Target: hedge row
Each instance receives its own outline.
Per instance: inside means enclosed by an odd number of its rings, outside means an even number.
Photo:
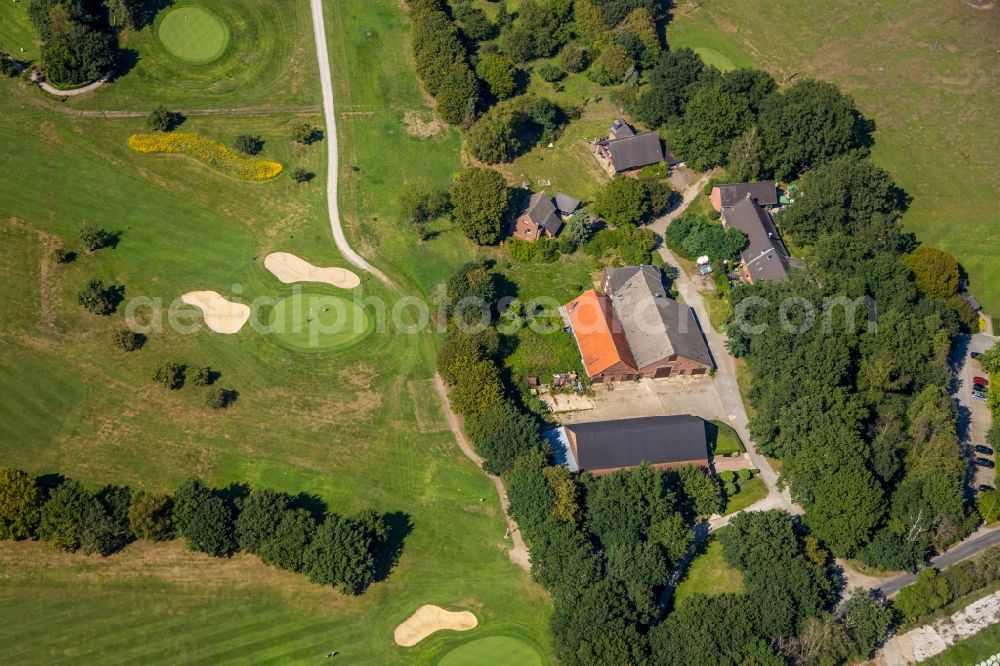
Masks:
[[[441,0],[410,0],[410,11],[413,28],[413,46],[417,72],[428,92],[436,99],[438,112],[442,119],[451,124],[456,124],[473,119],[479,98],[478,81],[469,63],[468,54]]]
[[[269,489],[252,489],[237,484],[221,490],[207,487],[197,477],[188,478],[171,496],[157,495],[123,486],[106,486],[92,493],[77,481],[59,476],[34,477],[19,469],[1,469],[0,474],[0,539],[41,539],[64,551],[106,556],[121,550],[136,539],[159,541],[183,537],[191,550],[225,558],[239,551],[255,554],[267,565],[307,575],[313,583],[337,586],[346,594],[361,594],[371,583],[387,576],[401,552],[400,515],[380,515],[370,510],[350,519],[328,511],[320,499],[301,495],[295,497]],[[401,522],[405,530],[408,519]]]

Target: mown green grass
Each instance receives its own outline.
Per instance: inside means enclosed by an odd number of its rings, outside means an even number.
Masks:
[[[193,64],[206,64],[215,60],[222,55],[231,40],[229,30],[225,22],[213,13],[200,6],[187,6],[169,10],[163,13],[157,27],[157,35],[167,50],[180,59]]]
[[[170,53],[160,40],[157,30],[166,13],[161,11],[154,23],[140,30],[123,32],[120,42],[128,60],[134,57],[134,63],[125,74],[93,93],[58,103],[37,90],[38,101],[71,108],[109,110],[150,110],[158,104],[180,109],[257,106],[320,104],[320,95],[308,0],[286,0],[280,3],[258,0],[231,2],[224,0],[174,0],[172,9],[202,8],[218,16],[229,28],[230,42],[221,57],[206,64],[193,64]],[[17,26],[26,26],[27,0],[0,3],[0,44],[21,43],[25,38]]]
[[[538,376],[544,384],[551,382],[552,374],[574,372],[583,377],[583,368],[577,345],[572,335],[564,331],[557,308],[573,299],[592,285],[591,274],[598,266],[592,260],[581,254],[561,256],[558,261],[550,263],[523,263],[500,259],[498,270],[513,287],[516,297],[527,306],[534,303],[540,308],[533,324],[516,327],[512,332],[508,343],[509,351],[504,363],[510,371],[513,381],[522,388],[526,388],[526,377]]]
[[[723,558],[722,547],[716,536],[710,536],[699,554],[692,561],[684,578],[677,586],[674,592],[674,606],[678,607],[686,600],[697,594],[703,594],[711,596],[726,593],[739,593],[743,591],[743,581],[741,572],[729,566]]]
[[[231,562],[185,557],[179,543],[147,548],[137,544],[111,559],[47,555],[47,544],[0,544],[1,593],[0,624],[18,639],[1,641],[3,663],[68,661],[221,662],[311,661],[334,649],[350,662],[427,663],[478,633],[435,635],[412,649],[393,644],[392,629],[425,602],[476,612],[483,632],[502,631],[534,643],[548,661],[547,596],[508,560],[499,500],[487,477],[460,453],[431,394],[436,336],[378,329],[348,351],[294,354],[248,326],[231,337],[210,333],[196,315],[179,318],[198,330],[186,336],[167,327],[132,355],[113,349],[109,334],[124,321],[122,312],[101,319],[76,306],[76,293],[90,276],[126,285],[127,297],[161,298],[164,308],[185,291],[211,288],[234,300],[277,299],[294,292],[262,267],[269,251],[290,251],[317,265],[345,266],[332,241],[324,200],[325,144],[301,147],[290,140],[291,124],[303,119],[322,125],[321,117],[191,117],[182,128],[228,142],[244,131],[263,136],[263,156],[316,172],[317,180],[300,186],[285,175],[262,183],[238,182],[197,163],[136,155],[125,144],[129,134],[142,129],[143,119],[77,118],[55,112],[27,82],[0,81],[0,138],[13,168],[0,183],[1,272],[8,290],[0,327],[0,462],[36,473],[61,472],[93,487],[110,481],[166,493],[192,473],[219,487],[234,482],[315,494],[345,514],[365,507],[407,513],[412,525],[401,560],[389,578],[356,599],[276,573],[240,556]],[[404,138],[401,118],[408,109],[426,113],[408,58],[407,30],[398,4],[385,2],[327,3],[333,67],[341,78],[338,90],[344,175],[354,179],[341,198],[352,242],[395,276],[407,294],[428,288],[469,256],[452,231],[419,246],[412,231],[393,221],[400,179],[426,174],[443,184],[458,161],[454,135],[423,141]],[[239,402],[224,412],[212,412],[195,386],[168,393],[150,381],[154,367],[166,360],[207,365],[222,373],[219,385],[240,390]],[[271,104],[267,72],[261,71],[233,93],[189,92],[169,86],[155,97],[204,104]],[[78,250],[77,231],[84,220],[123,232],[117,248],[82,254],[70,265],[53,265],[48,248],[62,242]],[[88,104],[141,105],[155,82],[138,68]],[[299,1],[274,10],[301,28],[276,50],[313,49]],[[282,86],[310,99],[319,97],[316,78],[293,63]],[[359,290],[391,307],[399,299],[366,275]],[[375,118],[346,115],[359,101],[378,109]],[[169,563],[156,570],[129,562]],[[274,3],[245,3],[262,11]]]
[[[14,56],[18,60],[31,62],[39,58],[39,46],[37,42],[37,37],[27,15],[27,2],[22,1],[0,4],[0,46]]]
[[[270,334],[276,337],[279,343],[293,350],[326,352],[332,350],[343,350],[363,340],[375,328],[375,323],[359,302],[351,298],[318,291],[301,291],[285,297],[273,304],[267,317]]]
[[[812,77],[833,81],[854,96],[861,111],[876,122],[874,157],[914,199],[903,223],[925,243],[953,252],[970,276],[970,288],[990,314],[1000,311],[1000,242],[994,199],[1000,187],[1000,135],[990,121],[1000,103],[1000,86],[996,85],[995,37],[1000,9],[980,10],[962,2],[888,0],[877,4],[858,0],[825,4],[756,0],[705,3],[688,13],[697,4],[689,0],[675,7],[667,38],[672,46],[715,50],[736,66],[752,65],[769,69],[779,81]]]
[[[955,644],[939,655],[922,662],[926,666],[972,666],[1000,652],[1000,623],[989,627],[973,637]]]
[[[718,420],[712,420],[711,423],[714,427],[714,436],[710,437],[710,445],[713,455],[725,455],[741,453],[745,450],[741,440],[737,432],[730,425]]]
[[[400,218],[397,205],[401,188],[407,182],[421,181],[447,189],[454,174],[461,170],[459,132],[443,126],[437,135],[426,138],[411,135],[404,120],[413,111],[429,119],[429,112],[410,60],[408,40],[410,27],[396,2],[381,0],[362,3],[325,2],[338,115],[338,133],[341,138],[339,191],[343,217],[357,250],[416,290],[426,292],[452,274],[475,253],[475,247],[451,222],[441,221],[432,226],[433,238],[417,244],[415,230]]]
[[[727,515],[741,511],[763,499],[768,496],[768,490],[763,480],[758,477],[756,477],[748,481],[739,483],[739,490],[734,496],[727,498],[726,506],[723,511],[723,515]]]
[[[532,646],[517,638],[497,635],[481,638],[461,645],[445,655],[439,662],[439,666],[476,666],[487,663],[493,666],[532,666],[542,663],[537,651]]]

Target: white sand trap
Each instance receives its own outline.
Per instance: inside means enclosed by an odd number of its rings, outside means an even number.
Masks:
[[[317,282],[329,284],[343,289],[352,289],[360,285],[360,279],[356,274],[349,270],[337,267],[317,267],[293,254],[282,252],[275,252],[266,256],[264,262],[265,267],[270,271],[283,283],[306,282]]]
[[[229,301],[214,291],[196,291],[184,294],[180,297],[184,303],[198,307],[202,310],[205,323],[214,332],[226,334],[233,334],[238,332],[249,318],[251,311],[249,305]]]
[[[415,645],[434,632],[441,630],[465,631],[475,628],[479,622],[473,613],[466,611],[455,612],[446,610],[434,605],[424,605],[397,627],[394,632],[394,640],[398,645],[406,647]]]

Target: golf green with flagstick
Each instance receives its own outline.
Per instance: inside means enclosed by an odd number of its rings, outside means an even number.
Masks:
[[[230,31],[224,20],[215,14],[201,7],[193,6],[181,6],[166,13],[159,25],[158,34],[160,41],[169,52],[178,59],[193,64],[207,64],[216,60],[223,55],[229,43]]]

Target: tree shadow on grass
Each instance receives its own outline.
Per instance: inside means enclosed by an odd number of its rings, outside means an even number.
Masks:
[[[316,520],[317,524],[321,524],[325,519],[328,512],[328,505],[321,497],[304,492],[300,492],[292,497],[289,504],[289,510],[300,509],[305,509]]]
[[[376,544],[373,550],[373,554],[375,561],[374,582],[379,582],[387,579],[392,570],[396,565],[402,553],[405,539],[413,531],[413,525],[409,515],[399,510],[381,515],[386,531],[386,537]]]

